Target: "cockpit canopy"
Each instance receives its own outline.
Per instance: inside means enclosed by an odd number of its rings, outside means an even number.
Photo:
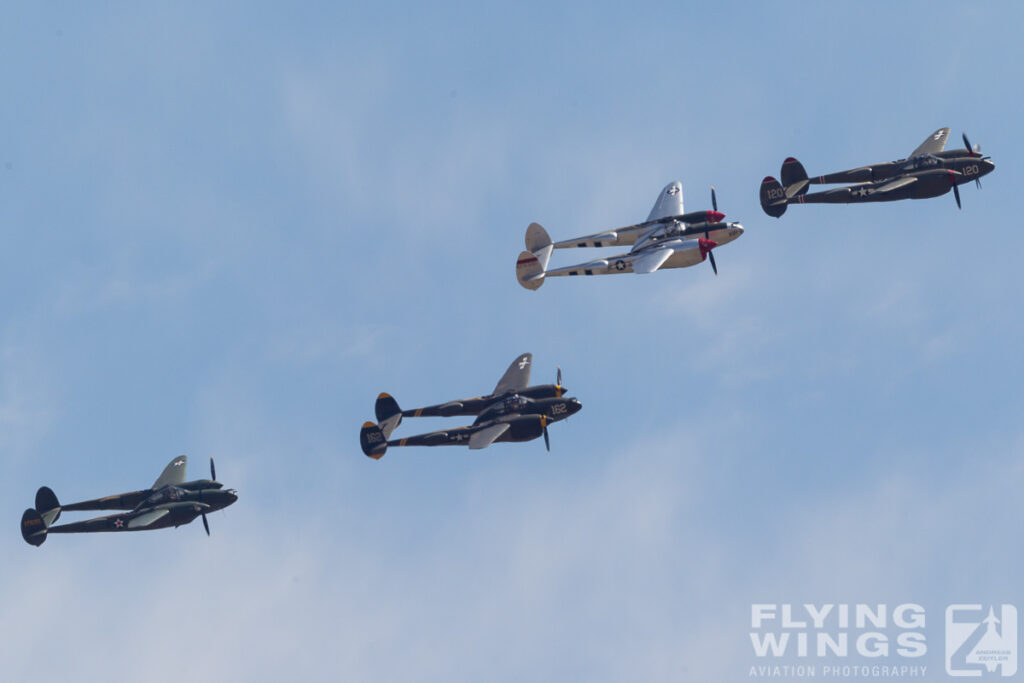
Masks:
[[[659,226],[645,235],[635,243],[632,251],[636,251],[651,244],[680,236],[686,225],[679,221],[673,220]]]
[[[150,507],[168,502],[183,500],[188,495],[188,490],[172,485],[168,485],[154,492],[136,507],[138,508]]]
[[[504,399],[497,414],[508,414],[517,412],[523,409],[528,403],[528,399],[518,394],[515,394]]]
[[[902,170],[907,171],[915,171],[924,170],[941,167],[943,162],[939,157],[931,154],[925,154],[913,158],[909,160],[903,165]]]
[[[501,416],[520,413],[524,411],[530,402],[529,399],[518,394],[513,394],[506,397],[498,403],[493,404],[480,414],[474,424],[493,419]]]

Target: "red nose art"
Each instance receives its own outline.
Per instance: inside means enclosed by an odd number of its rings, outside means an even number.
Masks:
[[[713,249],[718,246],[718,243],[714,241],[709,239],[698,239],[698,245],[700,250],[702,262],[706,258],[707,254]]]
[[[716,211],[707,211],[707,221],[714,223],[721,222],[724,218],[726,214]]]

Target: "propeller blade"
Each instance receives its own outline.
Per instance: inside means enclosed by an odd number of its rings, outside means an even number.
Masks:
[[[718,274],[717,266],[713,252],[709,251],[708,256],[714,272],[717,277]]]
[[[556,384],[561,387],[562,381],[562,372],[560,366],[558,366],[557,369],[556,380]]]
[[[962,136],[965,146],[969,153],[969,156],[973,157],[976,156],[977,149],[975,150],[970,143],[966,134],[967,133],[962,133]]]
[[[712,186],[711,189],[711,195],[713,210],[717,212],[718,209],[717,204],[716,195],[714,186]]]
[[[957,185],[954,183],[953,188],[955,198],[958,208],[962,210],[961,200]]]
[[[547,426],[545,425],[543,429],[543,433],[547,452],[550,452],[550,444]]]
[[[215,481],[216,481],[216,475],[215,471],[214,460],[212,456],[210,458],[210,463],[211,479]]]
[[[208,537],[210,534],[210,530],[206,514],[203,514],[202,517],[203,524],[207,535]]]
[[[982,189],[982,185],[980,181],[980,177],[975,179],[976,186],[979,190]]]

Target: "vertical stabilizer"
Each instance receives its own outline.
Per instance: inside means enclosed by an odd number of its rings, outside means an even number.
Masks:
[[[760,199],[761,205],[766,214],[777,218],[784,214],[787,208],[787,200],[785,191],[781,184],[775,178],[768,176],[763,179],[760,189]]]

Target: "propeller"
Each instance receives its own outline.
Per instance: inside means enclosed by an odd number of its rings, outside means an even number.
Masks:
[[[955,183],[955,179],[950,178],[953,180],[953,185],[952,185],[955,198],[958,208],[962,210],[961,200],[957,185]]]
[[[541,422],[543,430],[543,434],[547,451],[550,452],[550,443],[548,431],[547,426],[547,417],[543,415],[541,417]]]
[[[962,133],[962,137],[966,148],[968,150],[969,156],[974,157],[980,155],[980,145],[973,147],[970,143],[966,133]]]
[[[718,274],[717,265],[713,253],[709,249],[708,256],[716,278]],[[711,197],[713,209],[716,213],[718,211],[716,194],[714,186],[711,186]],[[705,239],[709,239],[709,231],[705,230]]]
[[[213,457],[211,455],[210,460],[210,464],[211,480],[216,481],[216,477],[214,461]],[[210,536],[210,531],[209,524],[205,512],[202,516],[203,525],[206,532],[207,536]]]
[[[556,378],[556,384],[561,387],[562,381],[562,372],[560,366],[557,367]]]

